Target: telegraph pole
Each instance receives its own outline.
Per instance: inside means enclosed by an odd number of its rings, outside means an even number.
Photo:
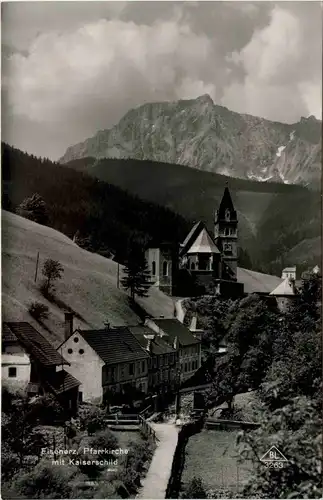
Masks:
[[[117,287],[119,290],[119,285],[120,269],[120,265],[118,261],[117,266]]]
[[[36,283],[38,271],[39,257],[39,251],[37,254],[36,265],[35,276],[34,280]]]

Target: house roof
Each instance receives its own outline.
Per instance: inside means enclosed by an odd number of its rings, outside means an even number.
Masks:
[[[68,391],[81,385],[81,383],[74,377],[70,374],[64,370],[60,370],[60,371],[54,373],[52,378],[46,380],[46,382],[50,387],[55,394],[58,395],[64,392]]]
[[[238,267],[237,270],[237,281],[244,284],[244,293],[264,293],[268,294],[283,281],[279,277],[258,272]]]
[[[10,329],[6,323],[5,322],[2,326],[1,336],[2,342],[2,343],[7,342],[18,342],[18,339]]]
[[[139,325],[134,327],[130,326],[129,329],[135,336],[140,343],[142,347],[149,352],[154,355],[159,355],[171,353],[176,352],[176,350],[166,342],[163,338],[159,336],[149,328],[146,326]],[[150,339],[146,336],[154,336],[153,339]],[[150,345],[150,350],[148,351],[149,343]]]
[[[27,322],[8,322],[4,324],[4,329],[8,334],[8,329],[16,337],[28,354],[34,358],[40,363],[46,366],[56,365],[69,364],[43,336],[31,325]]]
[[[188,254],[205,253],[209,254],[220,253],[219,249],[218,249],[206,228],[203,228],[200,232],[192,245],[187,252]]]
[[[124,326],[107,329],[95,330],[79,330],[79,332],[85,340],[106,364],[116,364],[122,362],[130,362],[150,357],[149,355],[144,349],[136,337],[131,332],[129,328]]]
[[[270,295],[279,296],[292,296],[296,295],[294,283],[288,278],[287,278],[277,286],[270,294]]]
[[[153,319],[154,323],[167,335],[169,340],[172,346],[177,336],[179,346],[185,346],[197,344],[201,341],[195,338],[193,334],[189,329],[176,319]]]
[[[296,266],[292,267],[288,267],[284,268],[282,272],[296,272]]]

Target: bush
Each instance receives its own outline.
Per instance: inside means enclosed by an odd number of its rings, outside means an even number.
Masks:
[[[38,321],[41,320],[47,319],[49,314],[49,309],[46,305],[36,301],[30,304],[28,310],[29,314]]]
[[[108,449],[112,450],[118,448],[118,441],[115,435],[109,430],[104,430],[99,432],[90,440],[89,445],[95,449]],[[116,456],[112,454],[105,454],[105,453],[100,456],[106,459],[116,458]]]
[[[67,416],[65,413],[64,409],[57,401],[54,396],[48,394],[37,398],[35,402],[31,406],[31,410],[29,418],[32,423],[38,420],[41,424],[52,424],[58,421],[64,421]]]
[[[190,499],[206,499],[207,495],[206,490],[202,482],[202,479],[194,476],[186,488],[182,496],[182,498]]]
[[[93,435],[96,432],[106,428],[106,413],[98,407],[91,406],[87,407],[82,406],[79,410],[80,422],[80,429],[87,431],[89,435]]]
[[[48,499],[62,499],[70,498],[72,491],[69,482],[75,471],[69,467],[61,466],[57,465],[53,466],[50,460],[44,459],[30,472],[21,475],[14,481],[13,486],[15,491],[26,498],[37,499],[35,498]]]

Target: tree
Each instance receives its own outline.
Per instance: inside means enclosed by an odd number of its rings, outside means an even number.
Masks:
[[[42,273],[45,277],[46,279],[42,286],[42,289],[45,294],[48,294],[53,288],[53,281],[58,280],[56,279],[61,279],[64,269],[62,265],[57,261],[52,259],[46,259],[43,266]]]
[[[29,314],[37,320],[43,320],[48,318],[49,310],[48,306],[39,302],[35,301],[29,305],[29,306],[28,310]]]
[[[148,297],[148,290],[151,285],[150,280],[150,275],[147,264],[144,254],[142,250],[135,247],[133,247],[129,253],[124,271],[126,276],[121,279],[121,284],[126,290],[130,290],[131,299],[134,300],[135,296],[144,297]]]
[[[321,346],[321,336],[319,316],[319,301],[321,290],[319,278],[311,275],[304,277],[300,293],[288,312],[280,316],[280,324],[272,346],[272,362],[267,369],[259,388],[258,394],[263,405],[263,414],[260,428],[255,431],[241,434],[240,441],[244,447],[244,457],[252,460],[254,465],[253,478],[246,487],[244,493],[247,497],[282,498],[320,498],[322,493],[322,469],[321,432],[322,426],[321,405],[322,383]],[[273,444],[287,457],[288,463],[284,468],[267,468],[258,460]]]
[[[192,498],[193,499],[204,499],[208,498],[207,493],[203,484],[201,478],[194,476],[191,480],[182,496],[182,498],[188,499]]]
[[[48,221],[48,214],[46,204],[42,197],[36,193],[31,196],[31,197],[24,199],[22,203],[18,206],[17,210],[17,214],[40,224],[46,224]]]

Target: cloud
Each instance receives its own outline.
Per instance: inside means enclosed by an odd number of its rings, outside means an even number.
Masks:
[[[309,27],[305,17],[297,17],[294,12],[276,5],[271,12],[270,23],[265,28],[255,31],[249,43],[238,52],[231,53],[227,58],[229,64],[243,68],[244,77],[242,82],[233,82],[226,89],[222,98],[222,102],[229,107],[238,111],[262,116],[273,120],[290,121],[297,121],[301,115],[313,114],[321,119],[321,55],[318,49],[318,37],[309,38]]]
[[[39,35],[30,46],[28,55],[16,54],[10,56],[7,80],[9,102],[14,114],[24,115],[35,121],[58,121],[81,106],[84,113],[87,106],[89,113],[94,106],[100,109],[104,104],[106,110],[130,99],[135,104],[139,97],[145,95],[147,100],[159,95],[178,95],[177,89],[188,86],[188,76],[190,82],[199,82],[198,87],[203,88],[203,72],[212,53],[211,43],[205,36],[193,34],[189,26],[172,21],[157,22],[152,26],[142,25],[116,20],[101,20],[95,23],[88,24],[70,33],[51,32]]]
[[[321,6],[315,2],[158,2],[46,2],[6,3],[3,9],[3,42],[9,47],[3,64],[4,120],[8,125],[4,131],[4,139],[31,152],[56,158],[62,155],[67,147],[117,123],[128,110],[146,102],[192,98],[207,93],[218,103],[238,112],[249,113],[275,120],[294,122],[309,114],[321,115]]]

